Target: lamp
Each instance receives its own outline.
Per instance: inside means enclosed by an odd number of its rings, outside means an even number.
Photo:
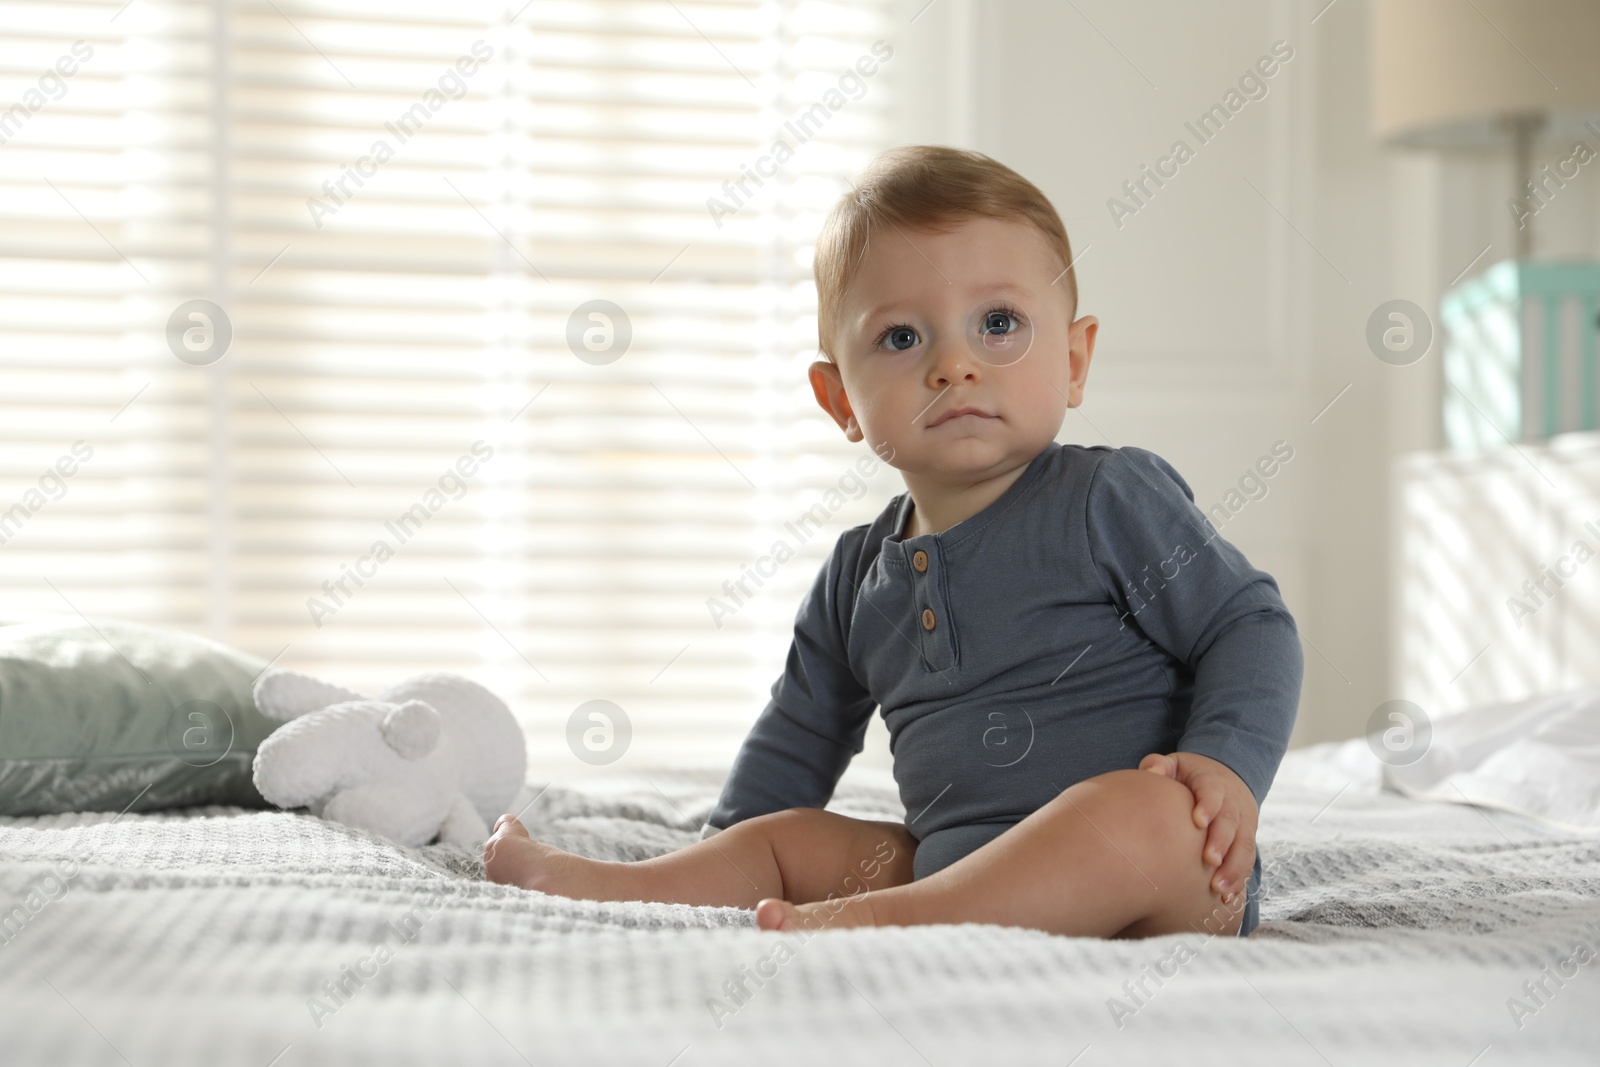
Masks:
[[[1372,7],[1373,132],[1388,144],[1441,151],[1511,148],[1513,193],[1506,201],[1516,222],[1515,255],[1448,289],[1441,302],[1444,437],[1451,448],[1465,450],[1499,447],[1505,441],[1542,438],[1563,432],[1600,429],[1600,356],[1597,352],[1600,264],[1589,262],[1533,262],[1533,218],[1600,150],[1600,0],[1374,0]],[[1548,164],[1534,171],[1533,152],[1539,138],[1561,143],[1563,152],[1553,171]]]
[[[1537,193],[1531,159],[1536,140],[1587,140],[1600,148],[1600,3],[1595,0],[1377,0],[1372,4],[1373,128],[1379,138],[1393,145],[1444,150],[1512,148],[1514,197]],[[1516,258],[1523,261],[1532,255],[1531,219],[1517,230]]]

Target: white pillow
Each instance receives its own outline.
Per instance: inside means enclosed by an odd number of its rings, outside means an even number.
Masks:
[[[1600,687],[1518,701],[1478,706],[1433,720],[1431,743],[1421,760],[1407,766],[1387,766],[1383,772],[1386,786],[1417,798],[1472,804],[1504,810],[1566,830],[1600,832]]]

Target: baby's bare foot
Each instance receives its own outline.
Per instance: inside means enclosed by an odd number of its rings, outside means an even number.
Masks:
[[[755,912],[758,929],[786,932],[810,931],[815,932],[823,929],[878,925],[870,903],[865,894],[799,905],[774,898],[766,898],[759,902]]]
[[[554,847],[531,839],[525,827],[512,815],[506,814],[499,818],[484,848],[483,857],[487,876],[491,881],[555,895],[573,896],[566,889],[572,867],[579,858]]]

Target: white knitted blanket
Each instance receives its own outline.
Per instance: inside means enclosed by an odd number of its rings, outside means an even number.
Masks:
[[[821,932],[804,941],[755,931],[748,911],[660,905],[579,903],[484,883],[476,856],[442,847],[407,849],[308,816],[214,808],[167,815],[0,818],[0,1064],[234,1064],[615,1063],[662,1067],[710,1063],[1011,1064],[1416,1064],[1595,1063],[1600,1041],[1600,960],[1573,954],[1580,943],[1600,951],[1600,841],[1537,828],[1512,817],[1381,794],[1326,751],[1292,754],[1263,811],[1264,921],[1252,939],[1169,938],[1111,943],[980,925]],[[589,856],[636,859],[692,842],[715,797],[719,775],[660,772],[583,788],[548,787],[524,816],[535,834]],[[888,777],[851,771],[832,807],[854,815],[903,817]]]

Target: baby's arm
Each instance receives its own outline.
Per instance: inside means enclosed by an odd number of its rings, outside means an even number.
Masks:
[[[1196,791],[1196,823],[1208,827],[1207,859],[1222,864],[1214,878],[1223,893],[1242,887],[1255,860],[1254,838],[1258,811],[1286,748],[1296,715],[1303,668],[1298,632],[1271,576],[1253,567],[1240,551],[1220,537],[1194,504],[1188,485],[1163,459],[1142,449],[1124,448],[1108,456],[1097,468],[1086,511],[1092,552],[1113,598],[1127,610],[1130,623],[1194,671],[1190,708],[1175,754],[1142,761],[1141,766],[1179,779]]]
[[[1280,616],[1256,613],[1234,619],[1219,631],[1196,665],[1190,717],[1174,754],[1146,758],[1141,767],[1169,775],[1190,786],[1196,797],[1195,822],[1208,830],[1205,854],[1208,865],[1218,865],[1213,885],[1226,896],[1244,887],[1256,860],[1255,842],[1260,808],[1284,752],[1295,718],[1303,667],[1297,633],[1286,611]]]
[[[820,808],[825,805],[852,757],[859,752],[876,703],[848,666],[845,642],[845,629],[855,587],[849,573],[860,553],[862,537],[856,529],[842,535],[797,610],[793,637],[783,674],[773,686],[769,702],[739,749],[720,797],[709,816],[703,837],[743,820],[790,808]]]

